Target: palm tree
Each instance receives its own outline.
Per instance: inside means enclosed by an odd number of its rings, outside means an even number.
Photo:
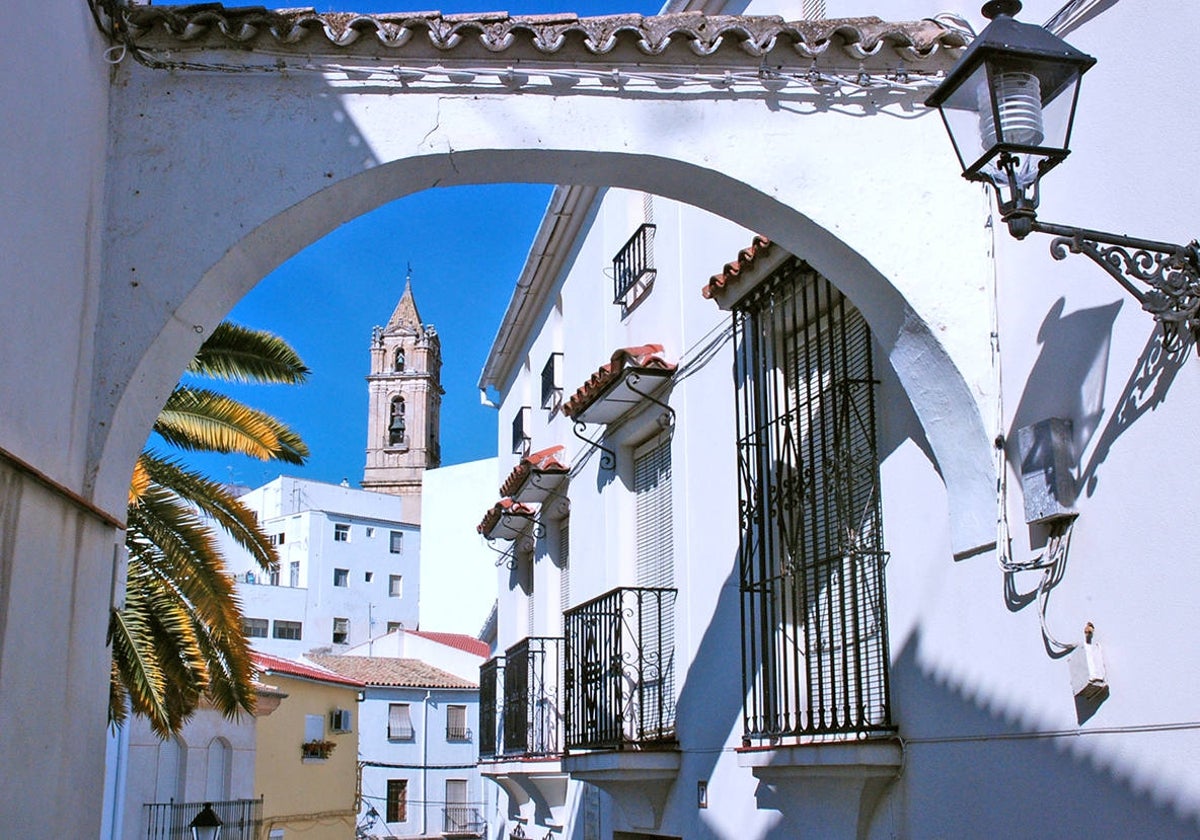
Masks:
[[[163,737],[178,731],[205,694],[216,709],[231,717],[254,709],[253,675],[249,649],[243,634],[241,612],[223,558],[215,540],[212,523],[227,531],[266,572],[277,568],[279,558],[251,512],[224,487],[148,448],[138,459],[131,483],[125,540],[129,557],[125,605],[111,612],[108,636],[112,647],[109,717],[112,724],[122,724],[129,710],[148,718],[152,728]],[[164,442],[183,450],[236,453],[300,465],[310,453],[298,435],[279,420],[217,392],[182,383],[172,391],[153,428]],[[231,381],[298,384],[305,380],[309,371],[293,348],[276,335],[224,322],[206,340],[187,369],[189,374]]]

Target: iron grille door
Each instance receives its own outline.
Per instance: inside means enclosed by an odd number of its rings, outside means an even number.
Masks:
[[[830,283],[794,257],[738,305],[734,312],[741,523],[740,568],[746,739],[890,732],[887,637],[878,460],[875,443],[874,381],[869,330],[862,316]]]

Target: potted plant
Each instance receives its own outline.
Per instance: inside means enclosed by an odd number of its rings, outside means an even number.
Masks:
[[[336,745],[334,741],[320,740],[319,739],[302,743],[301,747],[302,753],[302,758],[327,759],[334,749]]]

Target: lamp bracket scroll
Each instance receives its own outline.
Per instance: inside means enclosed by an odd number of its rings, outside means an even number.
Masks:
[[[1042,222],[1034,220],[1032,230],[1055,236],[1050,245],[1051,254],[1055,260],[1064,260],[1069,252],[1086,256],[1103,269],[1139,302],[1142,308],[1162,324],[1167,344],[1178,346],[1181,330],[1186,330],[1195,338],[1200,338],[1200,244],[1195,239],[1186,246]]]

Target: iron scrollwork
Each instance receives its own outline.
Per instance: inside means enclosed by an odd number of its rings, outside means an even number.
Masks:
[[[1186,330],[1194,338],[1200,337],[1200,243],[1193,239],[1187,246],[1104,233],[1104,232],[1045,223],[1034,220],[1032,229],[1055,236],[1050,245],[1051,256],[1057,260],[1065,259],[1068,253],[1083,254],[1103,269],[1124,288],[1162,325],[1168,349],[1176,349],[1182,337],[1179,331]]]
[[[602,445],[599,441],[587,437],[584,433],[587,424],[582,421],[578,421],[574,424],[573,432],[576,437],[593,448],[600,450],[601,454],[600,465],[600,470],[610,471],[614,470],[616,465],[616,455],[614,451]]]
[[[665,403],[654,397],[649,393],[635,387],[641,380],[641,375],[636,372],[630,372],[626,379],[626,387],[635,394],[663,409],[665,413],[659,420],[661,426],[666,430],[674,427],[676,416],[675,410]]]

